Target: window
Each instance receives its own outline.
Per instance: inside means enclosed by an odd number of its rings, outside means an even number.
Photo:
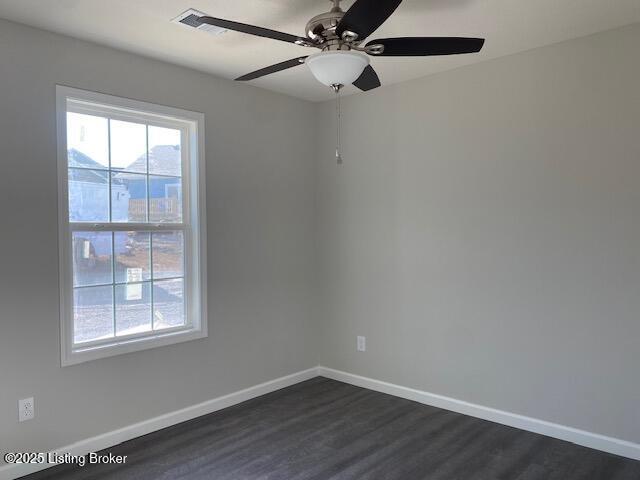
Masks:
[[[204,118],[201,114],[58,86],[57,90],[59,194],[62,364],[68,365],[103,357],[200,338],[207,335],[206,310],[206,290],[204,160]]]

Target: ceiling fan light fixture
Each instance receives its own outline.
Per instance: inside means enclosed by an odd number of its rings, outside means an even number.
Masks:
[[[305,62],[317,80],[327,86],[338,85],[349,85],[357,80],[369,64],[369,58],[365,55],[351,51],[341,50],[335,50],[316,53],[308,57]]]

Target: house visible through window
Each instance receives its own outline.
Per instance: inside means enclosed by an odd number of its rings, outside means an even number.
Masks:
[[[204,185],[202,181],[202,115],[58,86],[58,106],[61,227],[61,284],[63,365],[206,336],[204,288]]]

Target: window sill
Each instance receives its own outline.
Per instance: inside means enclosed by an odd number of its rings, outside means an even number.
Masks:
[[[82,348],[81,346],[64,353],[62,359],[62,367],[79,364],[93,360],[139,351],[190,341],[207,337],[207,332],[202,329],[190,329],[163,333],[152,336],[132,339],[116,340],[112,343]]]

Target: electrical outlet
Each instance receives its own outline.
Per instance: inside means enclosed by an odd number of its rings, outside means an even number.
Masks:
[[[35,414],[34,397],[19,400],[18,404],[19,410],[19,422],[23,422],[34,418]]]
[[[366,350],[366,337],[362,336],[357,336],[357,350],[361,352],[367,351]]]

